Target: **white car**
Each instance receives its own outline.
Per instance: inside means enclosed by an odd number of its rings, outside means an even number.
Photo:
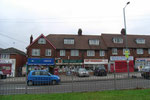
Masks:
[[[84,68],[79,68],[77,72],[77,74],[79,77],[83,76],[81,77],[87,76],[85,77],[89,77],[89,72]]]

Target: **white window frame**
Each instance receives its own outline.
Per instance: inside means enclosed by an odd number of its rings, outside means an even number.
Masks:
[[[79,56],[79,50],[71,50],[71,56]]]
[[[32,49],[32,56],[40,56],[40,49]],[[36,52],[36,53],[35,54],[35,52]]]
[[[100,56],[105,56],[105,51],[104,50],[100,50],[99,52]]]
[[[93,39],[89,40],[89,45],[99,45],[99,40],[97,39]]]
[[[64,50],[60,50],[60,56],[65,56],[66,55],[66,51]]]
[[[93,50],[87,50],[87,56],[95,56],[95,51]]]
[[[38,41],[38,44],[46,44],[46,40],[44,38],[40,38]]]
[[[1,54],[1,59],[9,59],[10,57],[10,55],[8,54]]]
[[[74,39],[66,39],[68,38],[64,39],[64,44],[74,44]]]
[[[112,48],[112,55],[118,55],[118,51],[117,48]]]
[[[148,54],[150,54],[150,49],[148,49]]]
[[[114,43],[123,43],[123,39],[119,37],[114,37],[113,40]]]
[[[145,44],[145,39],[141,38],[137,38],[139,39],[136,39],[136,43],[139,44]]]
[[[50,49],[46,49],[45,52],[45,56],[51,56],[52,54],[52,50]]]
[[[123,55],[125,55],[125,51],[127,50],[130,56],[130,49],[123,49]]]
[[[136,49],[137,54],[144,54],[144,50],[142,49]]]

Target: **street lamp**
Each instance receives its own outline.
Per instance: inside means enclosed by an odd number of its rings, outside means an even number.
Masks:
[[[126,51],[125,49],[126,52],[128,48],[127,39],[127,35],[126,30],[127,32],[126,23],[126,18],[125,13],[125,9],[128,4],[130,4],[130,2],[127,2],[124,8],[123,9],[124,21],[125,34],[126,47]],[[128,79],[129,77],[129,60],[127,56],[127,63],[128,75]]]

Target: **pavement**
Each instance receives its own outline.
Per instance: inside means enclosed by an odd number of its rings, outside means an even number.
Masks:
[[[59,75],[61,79],[61,82],[73,82],[88,81],[94,81],[107,80],[111,80],[115,79],[115,76],[117,80],[120,79],[128,79],[128,73],[119,73],[113,74],[115,73],[110,73],[108,74],[106,75],[108,76],[94,76],[92,75],[88,77],[81,77],[70,75]],[[6,79],[0,79],[0,84],[19,84],[23,83],[22,84],[26,83],[26,77],[9,77]],[[129,74],[131,75],[130,76],[129,79],[136,78],[141,78],[141,74],[138,72],[133,72]]]

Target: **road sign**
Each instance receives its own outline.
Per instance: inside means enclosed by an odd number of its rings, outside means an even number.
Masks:
[[[125,57],[128,58],[129,58],[129,51],[126,50],[125,53]]]

